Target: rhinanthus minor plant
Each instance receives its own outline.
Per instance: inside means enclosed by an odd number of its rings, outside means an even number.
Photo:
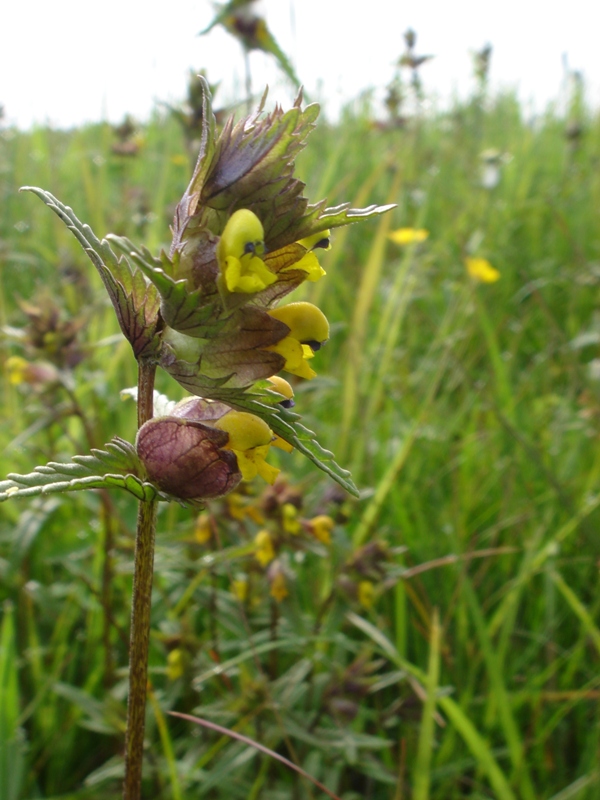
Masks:
[[[326,209],[324,200],[312,205],[302,194],[305,185],[294,176],[294,161],[319,113],[316,104],[302,109],[300,94],[291,109],[263,115],[264,97],[257,112],[237,123],[231,118],[218,135],[207,84],[201,78],[203,111],[200,154],[189,185],[175,212],[171,250],[155,257],[146,249],[114,235],[101,240],[67,207],[43,189],[26,187],[46,203],[71,230],[99,272],[114,307],[122,332],[130,343],[138,365],[138,433],[134,445],[116,436],[101,450],[94,450],[65,464],[50,463],[26,475],[11,475],[0,484],[0,500],[92,488],[122,487],[139,499],[130,644],[130,663],[124,797],[130,800],[140,797],[155,531],[157,503],[171,500],[198,506],[208,499],[225,496],[241,482],[259,476],[272,484],[279,472],[266,461],[271,446],[299,450],[346,489],[357,493],[348,472],[340,468],[291,409],[293,393],[290,384],[277,373],[286,372],[308,380],[316,376],[310,361],[329,336],[328,320],[316,306],[306,302],[278,303],[305,281],[318,281],[324,274],[316,254],[319,248],[329,248],[329,230],[387,210],[389,206],[354,210],[346,204]],[[159,365],[193,395],[177,404],[162,401],[155,417],[154,376]]]

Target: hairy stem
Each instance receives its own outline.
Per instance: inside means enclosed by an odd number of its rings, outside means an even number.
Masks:
[[[124,800],[140,800],[141,788],[147,683],[151,604],[157,500],[139,502],[135,551],[129,662],[129,688],[125,759]],[[153,397],[155,366],[140,360],[138,380],[138,426],[143,425],[153,415]]]

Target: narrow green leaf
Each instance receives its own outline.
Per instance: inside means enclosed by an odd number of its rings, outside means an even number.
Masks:
[[[435,721],[436,695],[438,688],[440,666],[439,662],[440,652],[440,638],[441,632],[438,612],[435,608],[431,627],[429,661],[426,685],[427,697],[424,705],[419,736],[417,755],[413,775],[413,800],[428,800],[429,794],[431,761],[435,734]]]
[[[598,627],[595,623],[590,613],[571,588],[565,581],[561,574],[556,571],[552,570],[549,575],[567,602],[571,609],[581,622],[584,629],[591,639],[598,654],[600,654],[600,631]]]
[[[440,708],[444,712],[463,739],[482,769],[487,775],[491,785],[499,800],[517,800],[504,774],[500,768],[488,745],[472,723],[453,699],[447,696],[439,695],[437,701]],[[365,619],[350,611],[346,616],[348,620],[372,639],[390,659],[425,684],[427,680],[425,673],[400,655],[390,640],[377,628]]]
[[[5,800],[19,800],[25,764],[25,744],[22,731],[18,726],[19,704],[19,691],[16,652],[14,613],[12,604],[8,601],[4,603],[2,623],[0,630],[0,796]]]
[[[463,588],[472,615],[480,646],[485,660],[494,699],[498,707],[499,720],[508,746],[515,774],[519,781],[522,797],[526,800],[534,800],[535,793],[525,758],[524,749],[517,724],[513,714],[512,706],[499,665],[477,597],[470,581],[467,576],[463,576]]]

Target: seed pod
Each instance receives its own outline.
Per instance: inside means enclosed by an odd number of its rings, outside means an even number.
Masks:
[[[228,434],[197,421],[176,417],[158,417],[148,421],[139,430],[136,442],[137,451],[146,468],[149,479],[163,491],[183,500],[199,500],[220,497],[233,490],[242,478],[235,454],[230,450],[221,449],[228,443]]]

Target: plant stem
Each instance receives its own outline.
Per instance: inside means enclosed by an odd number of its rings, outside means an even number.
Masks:
[[[125,756],[125,774],[123,800],[140,800],[142,772],[149,646],[151,604],[157,500],[139,502],[135,550],[129,661],[129,688]],[[140,360],[138,378],[138,427],[142,425],[153,416],[153,397],[155,366]]]

